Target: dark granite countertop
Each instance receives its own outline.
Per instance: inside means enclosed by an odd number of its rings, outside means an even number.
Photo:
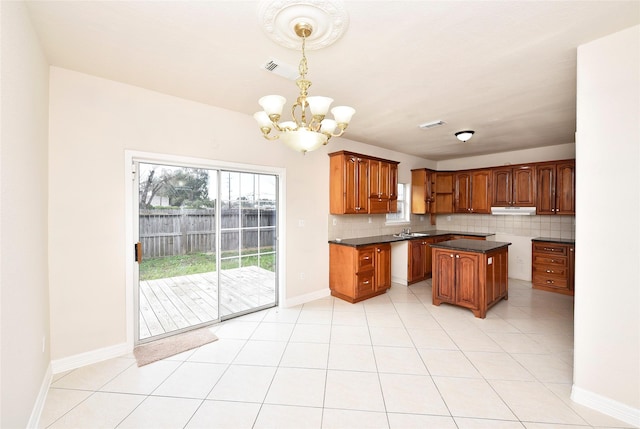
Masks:
[[[575,244],[575,239],[549,238],[551,237],[537,237],[532,239],[532,241],[541,242],[547,242],[563,244]]]
[[[377,244],[399,242],[408,240],[447,235],[462,235],[480,237],[487,237],[495,235],[494,233],[463,232],[455,231],[432,230],[425,231],[414,231],[414,232],[427,235],[415,237],[398,237],[394,235],[386,235],[374,236],[355,238],[330,240],[329,243],[334,244],[338,244],[353,247],[360,247]],[[478,242],[482,240],[474,240]]]
[[[511,245],[509,242],[502,242],[478,240],[466,239],[459,239],[457,240],[452,240],[431,244],[430,247],[434,248],[438,248],[479,253],[487,253]]]

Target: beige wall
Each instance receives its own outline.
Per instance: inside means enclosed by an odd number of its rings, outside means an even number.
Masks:
[[[327,231],[329,152],[344,149],[401,161],[400,175],[408,180],[411,168],[428,165],[429,161],[339,138],[315,152],[302,155],[281,144],[264,140],[251,116],[233,112],[54,67],[51,71],[50,127],[50,273],[52,358],[56,360],[125,342],[127,329],[125,317],[127,294],[125,288],[126,249],[133,244],[125,242],[125,230],[130,219],[125,217],[125,150],[160,153],[237,163],[272,166],[286,169],[286,246],[286,300],[320,292],[328,292],[328,235]]]
[[[635,423],[640,424],[640,226],[639,218],[640,204],[640,25],[578,47],[577,121],[577,170],[584,173],[577,175],[576,260],[574,399],[601,409],[607,406],[627,412],[627,417],[635,415]]]
[[[40,399],[41,386],[47,379],[49,360],[49,312],[47,270],[47,191],[48,67],[22,2],[4,2],[0,3],[2,64],[0,75],[1,97],[0,239],[0,428],[20,428],[28,425],[34,406]]]

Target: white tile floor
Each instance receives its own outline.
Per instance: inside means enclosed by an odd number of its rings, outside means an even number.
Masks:
[[[485,320],[474,318],[470,311],[444,304],[439,307],[432,306],[430,280],[407,287],[395,284],[387,294],[353,305],[330,296],[295,308],[272,309],[239,318],[214,327],[219,341],[138,369],[131,354],[54,376],[40,424],[42,428],[368,428],[516,428],[539,429],[547,428],[624,427],[628,425],[571,402],[573,331],[573,298],[531,289],[531,283],[510,279],[510,298],[491,309]]]

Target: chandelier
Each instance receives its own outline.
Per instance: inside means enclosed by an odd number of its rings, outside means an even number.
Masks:
[[[308,71],[307,60],[305,54],[306,39],[311,35],[313,28],[308,22],[298,21],[293,28],[297,36],[302,39],[302,56],[299,66],[300,77],[295,81],[299,89],[299,94],[291,109],[291,121],[280,122],[286,99],[279,95],[268,95],[260,98],[258,103],[264,110],[253,114],[265,139],[270,140],[279,139],[293,149],[304,153],[315,150],[321,146],[327,144],[329,139],[343,135],[356,109],[346,106],[337,106],[331,109],[333,119],[325,118],[334,99],[328,97],[320,96],[308,96],[308,90],[312,83],[306,77]]]

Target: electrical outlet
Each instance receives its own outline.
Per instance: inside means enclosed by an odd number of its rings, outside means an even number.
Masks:
[[[304,280],[305,278],[305,274],[304,272],[300,272],[300,274],[299,275],[301,280]]]
[[[424,216],[420,216],[420,221],[424,221]]]
[[[301,219],[299,220],[298,221],[298,226],[300,227],[304,227],[305,225],[305,221]]]
[[[447,216],[446,219],[447,221],[451,221],[451,216]]]
[[[333,218],[332,222],[333,226],[336,226],[337,224],[337,219],[335,218]]]
[[[371,224],[372,222],[372,217],[368,217],[368,223]]]

